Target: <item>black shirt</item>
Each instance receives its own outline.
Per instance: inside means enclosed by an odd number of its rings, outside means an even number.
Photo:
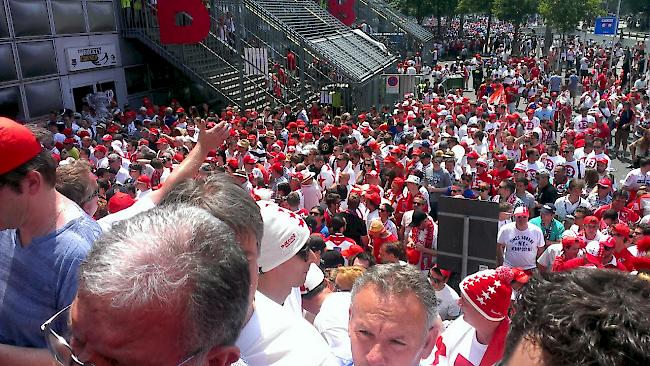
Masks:
[[[367,230],[365,221],[349,209],[344,212],[340,214],[342,214],[346,220],[346,229],[343,233],[343,235],[354,240],[358,245],[363,246],[361,239],[362,237],[367,235]]]

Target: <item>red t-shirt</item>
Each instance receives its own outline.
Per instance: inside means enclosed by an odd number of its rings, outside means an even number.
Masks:
[[[639,215],[630,209],[625,207],[618,212],[618,217],[619,221],[629,225],[629,224],[638,222],[640,219]],[[603,214],[606,210],[611,209],[611,204],[602,206],[595,211],[593,215],[600,219],[601,219]]]

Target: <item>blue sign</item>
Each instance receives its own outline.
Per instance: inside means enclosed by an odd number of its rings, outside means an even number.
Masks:
[[[597,17],[595,21],[594,34],[599,35],[615,35],[617,32],[617,21],[616,17],[612,16],[608,16],[604,17]]]

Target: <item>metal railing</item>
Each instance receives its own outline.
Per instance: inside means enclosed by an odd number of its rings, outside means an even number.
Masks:
[[[243,74],[243,56],[232,46],[211,32],[206,39],[197,44],[189,45],[163,45],[160,40],[156,6],[146,2],[141,9],[122,8],[121,21],[122,31],[126,37],[134,37],[145,43],[156,52],[182,71],[194,81],[204,84],[224,98],[227,102],[238,105],[242,108],[257,108],[272,104],[280,105],[284,102],[277,98],[267,90],[267,83],[268,75],[254,76]],[[183,19],[182,21],[191,21],[191,19]]]
[[[282,65],[287,65],[288,61],[287,57],[287,53],[277,49],[272,43],[272,41],[262,38],[258,33],[262,34],[266,37],[270,38],[268,32],[253,31],[247,24],[252,23],[253,26],[260,26],[262,19],[255,17],[254,14],[243,13],[241,21],[235,26],[236,32],[236,37],[240,37],[243,45],[247,47],[264,47],[271,53],[270,62],[276,62]],[[308,84],[321,86],[335,82],[324,72],[316,68],[312,68],[309,73],[305,70],[305,77]],[[212,0],[212,9],[219,8],[217,11],[220,16],[226,16],[234,8],[240,8],[241,1],[238,0],[229,2],[223,1],[218,1],[219,6],[214,5],[215,0]],[[289,73],[289,79],[294,81],[296,85],[299,79]],[[300,48],[300,44],[294,44],[295,49]],[[309,64],[309,59],[304,61]],[[210,15],[214,18],[214,12]],[[284,41],[279,43],[285,45]],[[244,11],[248,9],[240,9]]]
[[[388,54],[384,54],[374,45],[354,33],[337,19],[321,8],[313,0],[244,0],[246,7],[270,24],[282,30],[296,44],[304,44],[306,50],[315,57],[326,61],[339,72],[344,74],[348,82],[362,83],[380,72],[394,61],[394,57]],[[311,32],[309,27],[322,28],[322,24],[328,25],[331,29],[326,36],[318,32]],[[319,42],[324,42],[327,44],[319,46]],[[298,25],[307,23],[308,27]],[[295,9],[290,12],[286,9]]]
[[[395,28],[400,29],[413,37],[419,42],[423,44],[430,41],[434,38],[434,35],[415,21],[410,19],[386,2],[382,0],[358,0],[358,8],[364,5],[375,13],[383,18]]]

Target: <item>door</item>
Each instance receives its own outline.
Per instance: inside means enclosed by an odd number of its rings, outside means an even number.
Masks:
[[[75,111],[81,111],[83,105],[88,103],[82,101],[86,96],[95,92],[94,85],[86,85],[82,86],[79,86],[72,89],[73,93],[73,97],[75,106]]]

